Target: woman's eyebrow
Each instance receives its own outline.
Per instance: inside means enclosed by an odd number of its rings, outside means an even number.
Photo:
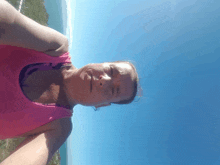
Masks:
[[[117,70],[115,66],[112,64],[110,64],[111,69],[112,67],[113,73],[114,74],[115,74],[115,70]]]

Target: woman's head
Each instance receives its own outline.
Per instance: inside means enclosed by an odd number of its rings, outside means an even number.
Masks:
[[[77,104],[80,104],[88,106],[94,106],[97,108],[104,106],[112,105],[110,103],[121,104],[127,104],[133,101],[136,95],[137,91],[137,84],[138,76],[135,68],[133,64],[129,62],[123,61],[118,61],[116,62],[111,62],[95,64],[89,64],[81,68],[76,70],[72,76],[72,81],[69,81],[67,88],[68,96],[71,100]]]

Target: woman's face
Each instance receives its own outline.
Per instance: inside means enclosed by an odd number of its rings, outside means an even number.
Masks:
[[[93,106],[99,107],[108,105],[113,102],[117,102],[128,99],[132,96],[133,92],[133,86],[134,80],[136,75],[133,69],[130,65],[129,63],[121,62],[119,63],[109,63],[93,64],[89,64],[79,69],[77,73],[80,77],[79,81],[76,82],[81,84],[80,85],[78,89],[78,97],[80,94],[79,100],[82,105]]]

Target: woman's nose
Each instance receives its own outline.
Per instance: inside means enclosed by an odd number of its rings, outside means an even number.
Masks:
[[[100,87],[105,87],[109,85],[111,81],[111,77],[110,77],[107,75],[100,75],[99,78],[99,83]]]

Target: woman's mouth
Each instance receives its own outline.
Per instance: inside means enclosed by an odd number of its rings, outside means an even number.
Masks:
[[[91,74],[90,86],[90,94],[92,91],[92,76]]]

